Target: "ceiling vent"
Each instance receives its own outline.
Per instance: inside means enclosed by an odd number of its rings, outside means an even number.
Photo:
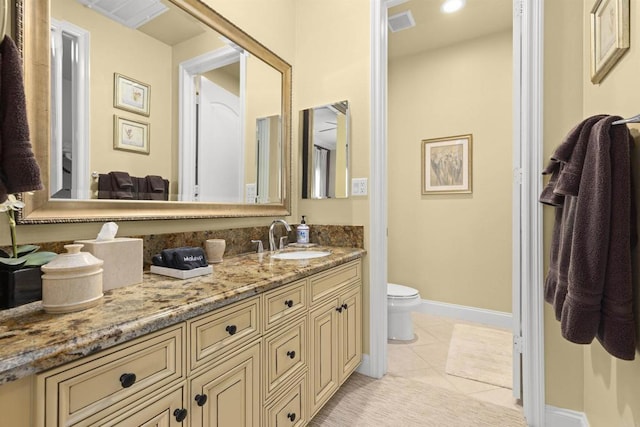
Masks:
[[[127,27],[135,29],[168,10],[168,7],[161,3],[160,0],[78,0],[78,2]]]
[[[415,21],[410,10],[408,10],[389,17],[388,20],[388,25],[391,32],[396,32],[411,28],[415,26]]]

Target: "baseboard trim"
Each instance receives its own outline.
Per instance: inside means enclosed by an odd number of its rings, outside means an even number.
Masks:
[[[422,300],[422,304],[417,307],[415,311],[462,320],[479,323],[491,326],[512,330],[513,328],[513,319],[511,313],[490,310],[428,300]]]
[[[549,405],[545,405],[545,427],[589,427],[588,419],[584,413],[556,407]]]

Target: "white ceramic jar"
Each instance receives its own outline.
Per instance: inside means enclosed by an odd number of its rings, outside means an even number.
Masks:
[[[71,244],[64,246],[67,252],[59,255],[47,264],[41,267],[43,273],[42,280],[42,302],[44,310],[49,313],[65,313],[83,310],[97,305],[103,297],[102,287],[103,261],[86,252],[81,252],[82,244]]]

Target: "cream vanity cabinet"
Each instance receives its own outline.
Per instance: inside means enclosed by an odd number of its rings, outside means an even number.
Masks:
[[[215,310],[197,317],[36,375],[34,399],[37,427],[105,425],[140,426],[170,426],[187,425],[193,427],[304,426],[361,362],[361,261],[356,260]]]
[[[359,260],[313,276],[309,280],[311,296],[310,315],[310,365],[309,370],[310,392],[310,413],[312,417],[319,410],[360,363],[362,354],[362,337],[361,264]]]

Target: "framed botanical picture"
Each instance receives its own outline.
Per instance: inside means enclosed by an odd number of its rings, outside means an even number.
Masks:
[[[132,112],[146,116],[150,116],[150,85],[148,85],[118,73],[114,73],[114,107]]]
[[[630,46],[630,23],[629,0],[597,0],[591,11],[591,80],[593,84],[599,84]]]
[[[128,119],[115,115],[114,116],[114,149],[136,152],[140,153],[149,154],[150,150],[149,143],[149,124]]]
[[[455,136],[423,140],[422,145],[422,195],[435,194],[472,193],[472,134]]]

